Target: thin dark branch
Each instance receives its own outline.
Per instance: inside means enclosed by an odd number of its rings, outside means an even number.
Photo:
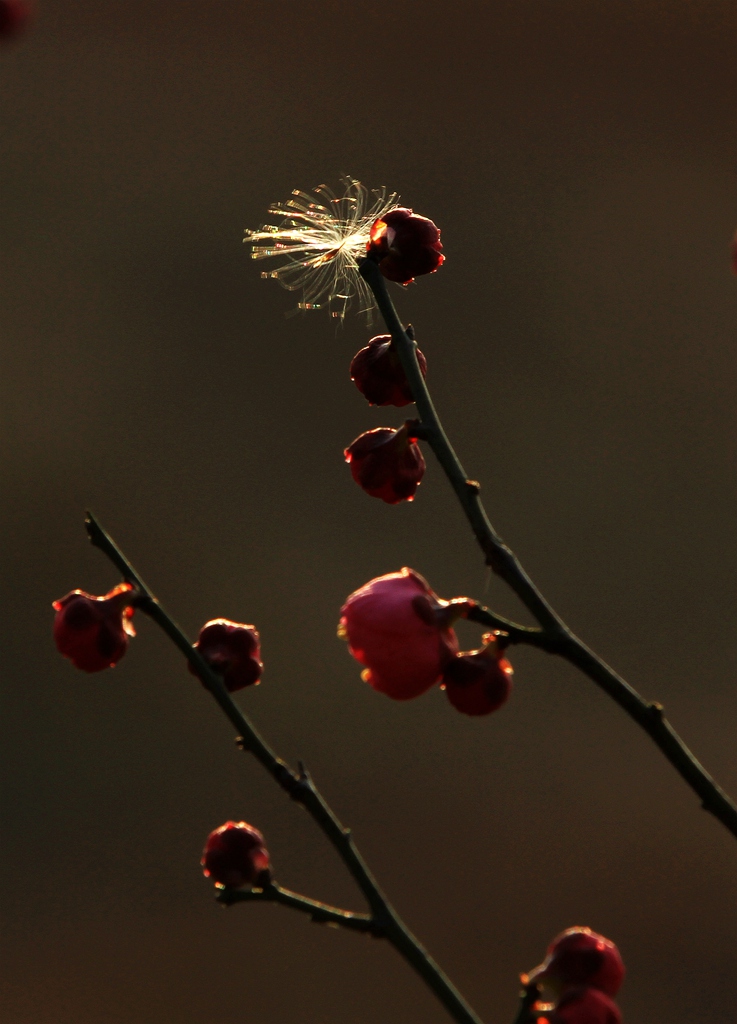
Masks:
[[[510,644],[525,643],[548,650],[554,647],[555,642],[551,638],[548,633],[538,627],[530,627],[518,624],[499,615],[476,602],[466,613],[465,617],[469,620],[508,633]]]
[[[385,280],[375,262],[367,257],[361,265],[360,272],[372,290],[410,384],[415,403],[430,444],[460,502],[488,564],[516,593],[541,626],[551,631],[559,630],[558,618],[526,574],[513,553],[493,529],[480,498],[480,484],[468,477],[443,428],[434,406],[416,357],[417,343],[408,336],[399,319],[387,289]]]
[[[362,263],[360,272],[372,290],[408,379],[424,429],[424,434],[456,494],[489,565],[513,590],[532,614],[542,629],[537,630],[511,623],[480,607],[468,617],[509,632],[511,642],[529,643],[560,655],[580,669],[625,710],[650,736],[668,760],[699,797],[704,808],[715,816],[737,838],[737,807],[706,771],[664,717],[661,705],[647,701],[611,668],[573,634],[531,581],[514,555],[493,529],[479,496],[480,484],[468,478],[443,429],[416,357],[417,342],[403,328],[387,289],[386,282],[375,262],[367,258]]]
[[[356,931],[381,935],[373,916],[343,910],[308,898],[272,883],[262,888],[246,889],[222,889],[216,897],[217,901],[227,906],[240,902],[276,902],[305,913],[316,923],[330,924]]]
[[[371,908],[374,933],[382,935],[404,956],[459,1024],[481,1024],[480,1020],[428,953],[406,927],[381,890],[354,844],[350,829],[344,827],[324,799],[302,765],[297,773],[274,754],[230,696],[219,675],[212,670],[160,603],[110,536],[105,532],[92,514],[88,512],[85,523],[90,541],[108,557],[126,581],[130,582],[137,588],[136,606],[155,621],[183,653],[238,733],[237,742],[242,749],[253,754],[291,798],[303,805],[335,848]]]
[[[529,982],[526,975],[521,975],[522,988],[520,992],[520,1000],[518,1010],[513,1024],[534,1024],[537,1016],[534,1012],[534,1008],[536,1003],[540,997],[540,990],[538,986],[535,982]]]

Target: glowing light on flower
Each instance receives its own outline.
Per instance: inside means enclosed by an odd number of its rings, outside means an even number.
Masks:
[[[344,177],[345,193],[338,197],[325,185],[320,185],[311,193],[295,189],[286,203],[275,203],[269,209],[269,214],[283,218],[279,225],[264,225],[257,231],[247,231],[244,241],[252,245],[252,259],[259,260],[281,256],[286,260],[281,266],[261,274],[261,278],[273,278],[289,291],[302,291],[302,298],[295,311],[327,308],[333,317],[343,319],[354,302],[359,302],[359,312],[370,313],[373,307],[373,295],[358,271],[359,261],[365,256],[372,225],[397,204],[398,193],[387,193],[385,188],[370,190],[355,179]]]

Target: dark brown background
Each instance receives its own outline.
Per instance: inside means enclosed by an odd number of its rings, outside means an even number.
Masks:
[[[552,934],[585,922],[618,941],[630,972],[620,999],[627,1024],[724,1024],[737,997],[736,847],[634,725],[574,670],[534,651],[517,651],[514,700],[486,721],[459,716],[438,691],[403,706],[371,692],[334,633],[342,599],[373,576],[411,564],[445,597],[467,593],[518,616],[516,601],[486,573],[447,485],[432,463],[415,504],[392,508],[362,494],[340,460],[343,447],[365,428],[402,422],[402,412],[370,410],[347,379],[349,359],[370,335],[357,319],[340,331],[321,313],[285,319],[294,298],[260,277],[241,243],[243,226],[259,226],[269,203],[346,173],[399,190],[405,202],[441,225],[448,263],[396,301],[418,330],[436,400],[470,475],[480,478],[494,523],[571,626],[650,698],[662,700],[675,725],[729,791],[736,792],[735,316],[737,285],[728,273],[728,242],[735,223],[737,19],[732,2],[554,0],[381,4],[157,0],[42,0],[34,31],[0,55],[0,126],[3,754],[3,1019],[14,1024],[377,1024],[441,1024],[447,1016],[391,949],[270,906],[219,910],[197,864],[204,836],[227,817],[246,818],[265,831],[282,884],[359,909],[362,903],[316,829],[233,744],[229,728],[168,643],[149,622],[116,670],[88,678],[57,657],[50,640],[51,600],[76,586],[104,593],[118,578],[83,536],[82,510],[91,505],[190,634],[211,616],[257,623],[267,666],[263,685],[239,699],[283,757],[306,761],[406,919],[489,1024],[512,1020],[519,971],[536,964]]]

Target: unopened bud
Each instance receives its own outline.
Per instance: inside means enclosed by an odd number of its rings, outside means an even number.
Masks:
[[[486,715],[500,708],[507,700],[511,694],[513,669],[510,663],[504,656],[496,634],[487,634],[484,638],[486,645],[483,649],[457,654],[447,665],[443,674],[442,686],[450,702],[457,710],[472,716]]]
[[[60,653],[71,660],[75,667],[88,672],[97,672],[113,666],[122,658],[128,648],[129,638],[136,634],[131,621],[134,611],[132,598],[135,588],[129,583],[121,583],[104,596],[98,597],[76,589],[53,603],[56,613],[53,629],[54,640]]]
[[[260,659],[260,650],[259,635],[254,626],[230,621],[226,619],[216,619],[208,622],[201,629],[197,640],[194,646],[213,670],[222,676],[226,689],[232,692],[259,682],[263,669],[263,665]],[[189,670],[196,675],[196,670],[189,663]]]
[[[414,399],[406,375],[393,345],[391,335],[379,335],[370,340],[367,346],[360,350],[353,359],[350,368],[350,375],[359,390],[372,405],[383,406],[391,405],[401,407],[412,403]],[[425,357],[420,350],[416,349],[417,360],[422,374],[426,375],[427,365]]]
[[[398,429],[388,428],[378,428],[364,433],[354,440],[344,453],[346,461],[350,464],[352,476],[365,492],[390,504],[396,504],[402,501],[412,501],[425,471],[425,460],[418,445],[409,432],[409,423]]]
[[[203,853],[201,861],[204,875],[212,880],[217,886],[236,888],[260,882],[267,883],[270,879],[270,861],[269,854],[264,844],[264,839],[259,830],[245,822],[228,821],[209,835]]]

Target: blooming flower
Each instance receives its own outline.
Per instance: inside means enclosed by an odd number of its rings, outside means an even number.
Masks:
[[[267,883],[270,879],[269,867],[270,863],[269,853],[264,844],[264,837],[256,828],[243,821],[239,822],[228,821],[209,835],[201,859],[204,875],[212,879],[218,887],[239,887],[256,883]]]
[[[88,672],[96,672],[115,665],[126,652],[130,637],[136,634],[131,622],[133,611],[131,593],[134,589],[130,583],[121,583],[104,596],[98,597],[76,589],[53,603],[56,613],[53,629],[54,640],[60,653],[71,660],[75,667]]]
[[[380,335],[371,339],[366,347],[362,348],[353,358],[350,368],[351,379],[370,404],[380,406],[393,405],[399,407],[406,406],[414,401],[406,375],[392,343],[391,335]],[[417,348],[416,353],[422,375],[426,376],[427,364],[424,354]]]
[[[453,706],[463,713],[474,716],[486,715],[500,708],[508,700],[512,687],[512,666],[500,650],[494,634],[487,634],[484,638],[486,646],[479,650],[458,654],[446,665],[441,686]]]
[[[611,997],[616,995],[624,979],[625,968],[616,945],[610,940],[586,927],[573,927],[563,932],[553,940],[548,948],[546,959],[529,974],[529,979],[545,985],[555,991],[562,992],[571,987],[591,986]]]
[[[222,676],[226,689],[231,692],[259,682],[263,669],[263,665],[260,659],[260,638],[255,626],[232,622],[226,619],[216,619],[208,622],[201,628],[195,647],[214,670]],[[196,671],[190,663],[189,670],[196,675]]]
[[[424,458],[418,445],[411,435],[409,424],[399,428],[377,428],[362,434],[351,443],[344,453],[354,479],[369,495],[377,497],[390,504],[396,504],[402,501],[412,501],[426,468]]]
[[[351,656],[366,667],[361,677],[374,688],[397,700],[411,699],[424,693],[437,683],[446,664],[459,649],[455,631],[433,614],[450,606],[441,601],[419,574],[407,567],[400,571],[374,579],[350,595],[341,609],[339,635],[347,640]]]
[[[344,178],[345,193],[338,197],[325,185],[320,185],[311,193],[295,189],[287,202],[272,204],[268,212],[280,218],[279,225],[263,225],[259,230],[246,232],[244,241],[252,245],[252,259],[259,260],[281,256],[286,260],[280,267],[262,273],[261,277],[275,279],[288,290],[303,292],[297,310],[319,309],[326,305],[333,317],[343,318],[355,299],[359,302],[361,313],[373,309],[373,295],[358,271],[359,262],[365,257],[372,227],[383,215],[396,206],[397,193],[387,193],[386,189],[369,190],[355,179]]]
[[[411,209],[397,207],[382,215],[372,226],[366,253],[376,259],[380,270],[387,279],[404,285],[408,284],[417,276],[436,272],[444,261],[440,239],[440,231],[433,221],[415,214]]]
[[[551,1024],[622,1024],[622,1018],[619,1009],[609,996],[596,988],[583,987],[569,990],[559,998],[552,1012],[547,1014],[542,1020]]]

